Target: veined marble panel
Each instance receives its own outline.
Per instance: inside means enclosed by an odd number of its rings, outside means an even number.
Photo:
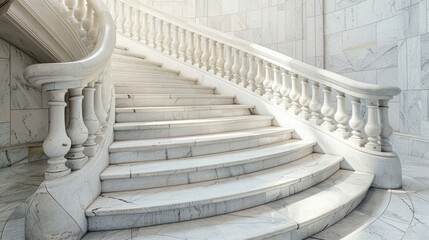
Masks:
[[[325,17],[325,33],[326,35],[336,33],[341,32],[345,30],[345,10],[338,10],[340,11],[335,11],[331,13],[326,14]],[[328,2],[330,1],[326,1],[324,2]]]
[[[357,10],[359,14],[358,21],[358,26],[363,26],[368,24],[377,22],[382,20],[393,16],[397,14],[397,11],[395,5],[395,0],[367,0],[362,2],[357,5]]]
[[[409,7],[402,9],[398,12],[398,39],[411,38],[409,37],[417,36],[420,32],[420,26],[419,19],[420,21],[419,12],[419,4],[414,4]]]
[[[390,42],[396,43],[398,39],[398,20],[397,16],[395,16],[390,18],[377,22],[377,41],[380,45],[380,43],[386,44],[384,43],[392,43]]]
[[[0,114],[0,122],[10,122],[10,69],[9,60],[7,59],[0,59]]]
[[[0,58],[9,59],[10,57],[10,47],[9,43],[1,39],[0,40]]]
[[[258,28],[262,27],[262,10],[258,9],[260,10],[257,10],[249,12],[246,13],[246,22],[247,28]]]
[[[263,1],[257,0],[238,0],[239,6],[238,5],[240,13],[241,12],[247,12],[254,11],[260,9],[261,9],[262,4],[260,3]],[[208,0],[206,1],[210,1],[212,0]]]
[[[207,0],[208,4],[208,16],[217,16],[222,14],[222,4],[221,0]]]
[[[0,123],[0,147],[10,146],[10,123]]]
[[[354,51],[359,50],[357,51],[361,51],[364,49],[370,48],[374,48],[376,45],[376,39],[377,31],[376,24],[371,24],[366,26],[343,32],[343,52]]]
[[[231,31],[237,31],[244,30],[247,28],[246,25],[246,14],[242,13],[240,14],[235,14],[231,15],[231,27],[230,25]]]
[[[6,151],[0,152],[0,167],[5,167],[13,165],[17,163],[26,163],[28,159],[28,148],[24,147],[24,148],[11,149]]]
[[[41,89],[37,88],[28,82],[24,77],[24,71],[27,66],[38,63],[20,50],[12,46],[11,49],[11,109],[30,109],[41,108],[42,104]]]
[[[401,107],[400,112],[401,128],[401,132],[411,134],[419,135],[421,130],[420,128],[421,126],[421,95],[420,91],[403,91],[401,94]]]
[[[416,90],[421,89],[421,72],[420,74],[421,67],[420,58],[421,60],[420,37],[421,36],[419,36],[407,39],[407,89],[410,90]],[[426,51],[424,54],[428,54]]]
[[[420,44],[421,49],[420,50],[420,55],[421,73],[421,87],[427,89],[429,88],[429,33],[420,36],[421,43]]]
[[[239,13],[239,1],[237,0],[221,0],[222,8],[222,14],[235,14]],[[208,0],[210,1],[212,0]]]
[[[48,109],[40,109],[36,110],[15,110],[11,111],[11,145],[22,144],[32,142],[39,142],[43,141],[46,137],[48,132]]]

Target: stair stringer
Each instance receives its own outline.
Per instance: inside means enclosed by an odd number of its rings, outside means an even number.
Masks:
[[[185,77],[198,79],[199,84],[207,86],[215,87],[218,94],[227,95],[235,95],[236,102],[240,104],[250,104],[255,106],[255,114],[268,115],[274,116],[278,125],[284,127],[295,129],[296,138],[315,141],[319,144],[315,147],[315,152],[343,156],[345,160],[341,163],[341,168],[345,169],[374,174],[374,180],[371,187],[391,189],[392,188],[400,188],[402,184],[402,176],[400,159],[396,153],[392,152],[377,152],[355,147],[350,142],[339,137],[328,131],[323,129],[312,123],[289,113],[253,92],[225,79],[180,61],[168,55],[143,45],[131,39],[125,37],[118,34],[116,44],[129,47],[130,51],[140,54],[145,55],[148,60],[156,62],[161,62],[164,68],[179,71],[181,75]]]

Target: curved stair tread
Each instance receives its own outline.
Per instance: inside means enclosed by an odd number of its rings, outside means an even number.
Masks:
[[[104,193],[93,202],[86,211],[86,215],[89,217],[124,214],[131,214],[144,213],[168,210],[191,207],[253,196],[262,193],[267,194],[268,191],[280,188],[287,188],[299,183],[304,179],[323,173],[328,169],[338,167],[343,158],[335,156],[319,154],[312,154],[301,159],[281,166],[237,177],[172,187],[158,188],[145,190],[110,193]]]
[[[273,118],[272,116],[256,115],[246,115],[244,116],[221,117],[217,118],[196,119],[182,120],[173,120],[161,121],[139,122],[117,123],[114,124],[114,130],[118,131],[119,130],[140,130],[147,129],[168,128],[181,127],[201,125],[209,125],[221,123],[230,123],[237,122],[244,123],[249,121],[268,120],[272,120]]]
[[[223,153],[184,158],[174,160],[136,163],[111,165],[104,170],[100,176],[101,180],[128,178],[135,178],[147,176],[153,176],[184,173],[187,172],[195,172],[204,170],[230,166],[253,162],[286,154],[290,154],[294,152],[299,151],[305,148],[313,147],[316,143],[312,141],[294,140],[290,140],[285,142],[260,147]]]
[[[138,99],[144,98],[145,99],[180,99],[204,99],[208,98],[221,99],[226,99],[235,98],[235,96],[210,94],[116,94],[116,98],[119,99],[127,99],[131,98]]]
[[[210,105],[176,106],[170,106],[148,107],[121,107],[123,108],[118,107],[115,109],[117,114],[118,113],[123,113],[144,112],[156,112],[161,111],[159,112],[170,111],[178,112],[189,111],[214,110],[223,109],[253,109],[256,107],[253,105],[247,105],[231,104],[229,105]]]
[[[123,152],[147,150],[170,148],[185,146],[195,146],[215,143],[218,142],[225,142],[242,140],[251,139],[274,135],[284,134],[293,132],[293,130],[281,127],[265,127],[267,128],[248,129],[250,130],[231,132],[200,135],[179,137],[154,139],[138,140],[134,140],[118,141],[114,142],[110,145],[109,150],[111,153],[118,152]]]
[[[152,83],[140,82],[132,83],[132,85],[129,84],[131,83],[121,82],[116,82],[113,84],[117,87],[143,87],[162,88],[189,88],[208,89],[216,89],[216,87],[207,86],[201,85],[193,85],[177,83]]]
[[[227,240],[262,239],[278,237],[274,239],[304,239],[336,223],[352,211],[362,201],[371,185],[374,176],[370,174],[343,170],[339,170],[323,182],[291,196],[272,202],[255,207],[231,213],[194,220],[139,228],[134,230],[135,234],[133,236],[145,239],[164,239],[168,240],[179,239],[222,239]],[[88,233],[87,237],[103,236],[105,232]],[[107,229],[117,229],[114,222],[108,222]],[[128,225],[123,225],[122,228],[132,228],[132,222]],[[96,226],[92,226],[91,231],[99,230]]]

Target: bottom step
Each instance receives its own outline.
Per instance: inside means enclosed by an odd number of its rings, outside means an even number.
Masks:
[[[225,240],[252,239],[304,239],[334,224],[353,210],[364,198],[373,180],[374,175],[343,170],[339,170],[327,180],[304,191],[283,199],[256,207],[236,212],[208,218],[170,224],[139,228],[131,230],[99,232],[88,233],[83,240],[104,239],[111,237],[120,237],[124,239],[134,238],[139,239],[164,239],[168,240],[179,239],[221,239]]]

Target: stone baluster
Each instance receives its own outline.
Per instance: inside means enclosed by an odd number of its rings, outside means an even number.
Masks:
[[[264,61],[265,73],[265,77],[263,83],[264,88],[265,92],[264,97],[265,97],[269,100],[271,100],[273,97],[272,83],[271,72],[272,72],[270,63],[266,61]]]
[[[105,110],[103,106],[102,97],[102,85],[103,87],[102,80],[102,76],[104,76],[104,72],[100,77],[98,82],[95,82],[95,90],[94,106],[96,115],[100,125],[98,132],[98,134],[101,134],[102,132],[103,127],[107,127],[107,119],[108,115]]]
[[[67,6],[66,8],[65,0],[58,0],[58,6],[60,10],[60,12],[67,12],[68,10]]]
[[[126,7],[125,26],[125,30],[124,34],[129,37],[133,36],[132,35],[133,23],[132,7],[127,5]]]
[[[217,69],[217,75],[221,77],[223,77],[224,73],[225,56],[224,55],[224,44],[223,44],[219,42],[217,44],[218,54],[218,58],[216,63]]]
[[[160,51],[163,51],[164,32],[163,30],[164,22],[163,20],[162,20],[157,18],[156,20],[157,26],[157,31],[155,40],[156,42],[156,49]]]
[[[238,49],[233,48],[232,50],[233,56],[232,74],[232,82],[236,84],[239,84],[240,82],[240,62]]]
[[[70,23],[77,23],[77,21],[74,16],[74,12],[77,6],[78,2],[77,0],[66,0],[66,6],[68,10],[67,19]]]
[[[202,49],[202,45],[201,47],[202,41],[202,36],[200,35],[196,35],[195,40],[196,43],[194,55],[195,61],[194,66],[198,67],[199,69],[202,65],[202,53],[203,55]]]
[[[140,40],[144,45],[148,44],[148,35],[149,31],[148,22],[148,15],[147,13],[143,13],[142,16],[142,28],[140,32]]]
[[[49,158],[48,162],[48,166],[45,173],[45,179],[49,180],[67,175],[72,171],[65,165],[66,161],[65,155],[68,153],[71,147],[71,142],[70,138],[66,135],[65,120],[65,109],[66,105],[64,98],[67,90],[52,90],[48,91],[49,97],[49,132],[46,138],[43,143],[43,148],[45,153]]]
[[[186,61],[186,36],[185,29],[181,28],[179,28],[180,38],[180,42],[178,50],[179,54],[179,59],[182,61]]]
[[[163,52],[169,55],[170,53],[171,48],[170,46],[172,42],[171,31],[171,23],[167,22],[163,22],[165,23],[164,30],[165,28],[165,37],[163,43]]]
[[[206,37],[202,37],[203,48],[202,63],[202,68],[204,71],[208,71],[209,69],[209,58],[210,54],[208,38]]]
[[[337,124],[337,128],[335,131],[336,134],[345,139],[349,137],[349,133],[347,125],[348,121],[348,115],[346,111],[345,100],[345,94],[341,92],[337,91],[337,110],[334,116],[335,121],[336,119]]]
[[[248,82],[247,89],[251,90],[252,92],[256,91],[257,88],[255,82],[256,73],[255,64],[255,58],[253,55],[249,54],[247,54],[248,58],[249,68],[249,70],[247,74],[247,80]]]
[[[119,8],[117,20],[118,31],[122,33],[126,32],[125,31],[125,6],[124,2],[120,2],[119,4]],[[88,7],[88,12],[87,16],[85,20],[91,15],[92,18],[92,14],[89,13],[91,12]],[[87,2],[87,5],[89,5],[89,2]],[[92,21],[91,19],[91,23],[92,25]]]
[[[82,92],[82,88],[75,88],[69,90],[69,94],[70,114],[69,120],[66,131],[68,136],[71,140],[71,148],[65,157],[67,158],[66,166],[73,170],[77,170],[82,168],[86,164],[88,157],[83,153],[84,149],[83,144],[88,138],[88,130],[84,122],[82,114],[82,103],[83,97]]]
[[[194,56],[195,48],[194,46],[195,36],[193,32],[187,31],[188,41],[188,46],[186,52],[186,54],[187,62],[192,65],[194,64]]]
[[[381,129],[380,138],[382,139],[380,140],[381,146],[381,151],[386,152],[391,152],[393,151],[392,146],[390,142],[390,138],[393,133],[393,129],[390,124],[389,119],[388,111],[389,109],[389,105],[388,107],[389,100],[379,100],[379,111],[380,117],[379,117]]]
[[[173,39],[171,45],[172,56],[176,58],[180,57],[179,56],[178,50],[179,46],[179,36],[178,27],[175,25],[172,26],[173,32]]]
[[[216,41],[209,39],[210,49],[211,49],[210,53],[209,64],[210,68],[209,72],[215,74],[216,70],[217,53],[216,46]]]
[[[226,55],[225,59],[224,72],[225,70],[224,78],[230,80],[232,79],[232,64],[233,66],[232,52],[231,54],[232,48],[230,46],[226,45],[225,48]]]
[[[321,110],[322,115],[324,116],[322,125],[321,126],[329,131],[331,131],[335,130],[335,126],[333,118],[335,111],[334,107],[332,105],[332,98],[331,100],[332,91],[330,87],[325,87],[323,91],[324,95],[324,99],[323,104]]]
[[[255,83],[257,87],[256,91],[254,92],[261,96],[265,93],[264,89],[263,88],[263,82],[264,78],[263,73],[263,64],[261,59],[260,58],[256,58],[255,63],[256,61],[257,69],[257,74],[255,77]]]
[[[301,117],[307,120],[311,117],[311,113],[309,107],[309,106],[311,99],[309,96],[308,89],[308,79],[306,78],[302,78],[301,83],[301,95],[299,99],[299,102],[301,106],[301,111],[299,115]]]
[[[298,75],[296,74],[292,74],[291,79],[291,90],[289,94],[289,98],[291,99],[291,106],[289,109],[290,112],[296,115],[300,112],[300,103],[299,105],[300,94],[298,90]]]
[[[86,44],[89,44],[91,40],[89,34],[92,28],[93,24],[93,18],[94,18],[92,6],[88,3],[87,4],[87,13],[82,25],[85,32],[86,32],[86,36],[84,40]]]
[[[97,18],[98,18],[96,14],[94,14],[93,19],[93,23],[91,29],[88,34],[90,40],[90,44],[88,44],[92,47],[95,46],[96,40],[97,40],[98,32],[98,22]]]
[[[323,121],[320,115],[320,113],[322,105],[320,101],[320,93],[319,88],[320,90],[319,83],[313,81],[312,88],[312,96],[309,107],[310,107],[311,112],[311,116],[310,121],[315,124],[318,125],[322,124]]]
[[[118,16],[118,10],[117,8],[118,4],[118,0],[112,0],[110,3],[110,8],[112,16],[113,19],[116,24],[117,22],[116,23]],[[87,0],[79,0],[79,2],[84,2]]]
[[[94,83],[91,82],[83,91],[84,98],[83,101],[83,116],[84,122],[88,130],[89,135],[87,139],[84,144],[85,150],[85,154],[90,157],[94,156],[97,147],[96,138],[96,134],[99,129],[99,121],[95,113],[94,104],[94,91],[95,93]]]
[[[134,21],[132,32],[132,38],[138,41],[140,40],[140,36],[141,34],[140,32],[142,27],[141,22],[141,11],[140,11],[136,9],[132,9],[134,17],[135,18]]]
[[[381,152],[380,137],[380,135],[382,131],[381,127],[379,124],[379,110],[378,101],[374,100],[366,100],[368,101],[367,112],[367,121],[366,125],[364,129],[367,136],[367,140],[368,140],[365,146],[365,148],[375,151]]]
[[[152,48],[155,48],[156,34],[156,20],[154,16],[150,16],[149,28],[148,37],[148,46]]]
[[[240,83],[239,85],[245,88],[249,85],[247,77],[248,72],[247,61],[247,57],[245,52],[241,51],[240,52],[240,56],[241,66],[239,71],[240,79]]]
[[[364,122],[361,116],[361,111],[360,113],[361,105],[361,99],[356,97],[353,97],[351,101],[352,107],[352,115],[349,121],[349,125],[352,130],[351,132],[351,136],[349,139],[352,143],[358,146],[363,146],[364,142],[361,131],[362,131],[364,124]]]
[[[279,76],[280,71],[278,66],[274,66],[274,64],[272,69],[273,71],[273,82],[272,87],[273,93],[273,97],[271,100],[272,102],[276,104],[280,104],[282,100],[281,94],[280,91],[282,83],[281,84],[281,79]]]
[[[79,0],[76,8],[74,12],[74,16],[77,21],[79,25],[79,35],[82,37],[84,37],[86,33],[83,27],[83,22],[87,14],[87,10],[85,0]]]
[[[289,83],[289,73],[287,70],[283,69],[281,69],[281,74],[282,80],[280,91],[281,96],[282,94],[282,99],[281,104],[284,108],[285,110],[289,108],[291,104],[291,100],[289,97],[289,96],[291,89]]]

